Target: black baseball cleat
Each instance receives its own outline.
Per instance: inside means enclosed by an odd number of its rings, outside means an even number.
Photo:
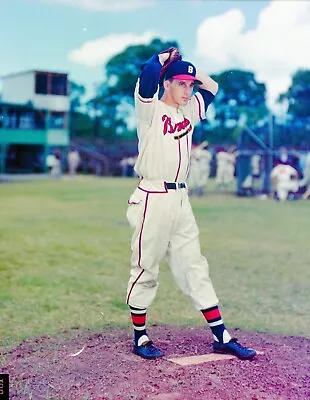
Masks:
[[[239,343],[237,339],[233,338],[227,343],[222,343],[214,341],[213,345],[213,349],[215,353],[224,354],[230,354],[235,356],[242,360],[252,359],[256,354],[257,354],[255,350],[247,348],[243,346]]]
[[[154,346],[152,341],[148,341],[140,346],[138,346],[134,344],[133,350],[134,354],[138,355],[143,358],[148,359],[155,359],[163,356],[164,354],[163,352]]]

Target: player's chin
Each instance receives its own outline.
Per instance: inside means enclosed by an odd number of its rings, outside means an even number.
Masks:
[[[190,98],[186,98],[182,97],[181,101],[181,105],[186,105],[188,103],[189,99]]]

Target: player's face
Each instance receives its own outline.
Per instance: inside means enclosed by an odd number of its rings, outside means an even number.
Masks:
[[[194,81],[185,80],[181,80],[175,79],[170,83],[169,88],[169,90],[171,97],[174,102],[180,106],[185,105],[187,104],[190,99],[193,92],[194,85]]]

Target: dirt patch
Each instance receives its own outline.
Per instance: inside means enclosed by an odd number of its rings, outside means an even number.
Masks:
[[[165,358],[152,361],[142,359],[131,352],[132,340],[129,330],[107,329],[95,334],[89,331],[78,331],[72,340],[72,332],[55,337],[42,337],[24,341],[19,346],[4,353],[5,362],[1,372],[10,374],[11,394],[10,399],[55,400],[181,400],[238,399],[299,400],[309,398],[310,394],[309,363],[309,338],[252,333],[240,330],[232,330],[233,335],[237,337],[241,343],[264,353],[249,361],[242,361],[235,359],[206,362],[198,365],[180,366],[167,359],[212,353],[212,341],[210,333],[207,328],[191,328],[160,326],[151,326],[148,331],[155,342],[165,353]]]

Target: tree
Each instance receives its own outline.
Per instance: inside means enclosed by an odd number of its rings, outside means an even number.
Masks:
[[[288,112],[294,119],[299,118],[310,117],[310,70],[299,70],[292,76],[292,83],[290,87],[286,93],[280,95],[279,100],[280,103],[287,99],[288,103]]]
[[[100,115],[101,125],[102,129],[98,131],[101,136],[118,137],[117,135],[126,136],[135,135],[135,132],[127,127],[126,118],[133,113],[134,100],[133,95],[136,82],[140,74],[142,64],[154,54],[170,47],[178,47],[177,41],[164,41],[157,38],[152,40],[150,44],[146,45],[136,45],[127,47],[124,52],[116,55],[109,60],[105,67],[106,80],[98,87],[96,97],[89,102],[89,106],[96,110]]]
[[[85,87],[73,81],[70,81],[70,109],[74,111],[77,111],[80,106],[82,105],[82,101],[81,99],[85,94]]]
[[[244,124],[250,127],[255,126],[258,122],[262,123],[268,117],[268,110],[266,106],[266,89],[265,84],[257,82],[253,73],[249,71],[237,70],[228,70],[211,77],[219,83],[219,91],[214,101],[215,113],[215,118],[213,130],[214,135],[217,141],[225,141],[231,143],[235,142]]]
[[[287,92],[280,95],[278,100],[279,104],[285,101],[288,103],[288,117],[284,126],[282,125],[278,131],[278,141],[283,145],[295,147],[310,147],[310,70],[297,70],[292,77],[292,83]]]
[[[87,112],[82,112],[81,109],[83,107],[84,103],[82,99],[85,93],[85,88],[84,86],[70,80],[70,127],[71,137],[85,137],[92,136],[93,126],[91,119]]]

